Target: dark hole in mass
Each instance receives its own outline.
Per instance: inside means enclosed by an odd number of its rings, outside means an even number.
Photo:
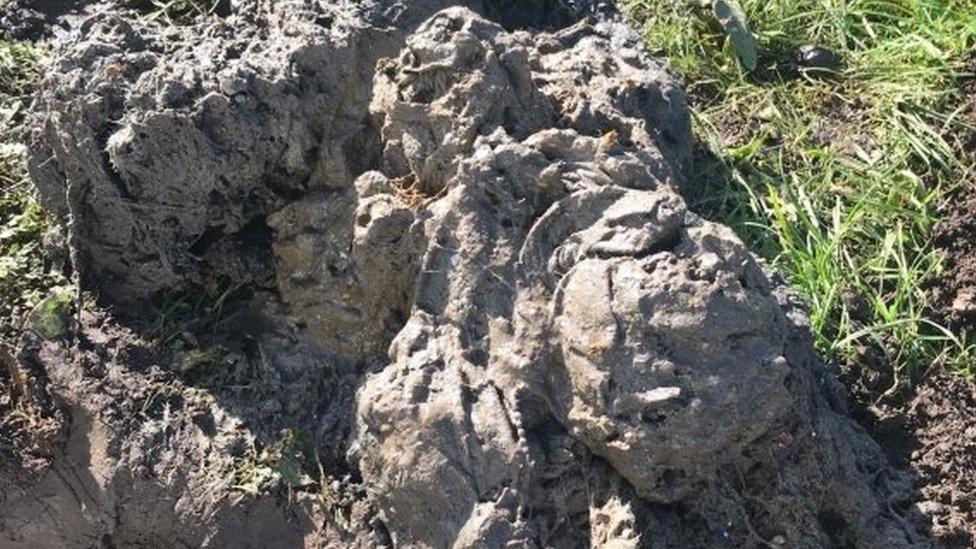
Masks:
[[[554,30],[569,26],[589,15],[608,12],[612,9],[611,2],[603,0],[485,0],[483,12],[486,17],[500,24],[508,30],[530,29],[535,30]]]

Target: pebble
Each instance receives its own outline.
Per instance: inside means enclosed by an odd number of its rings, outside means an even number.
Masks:
[[[833,71],[840,69],[842,62],[840,55],[830,49],[823,46],[808,44],[799,47],[795,54],[795,61],[800,68],[820,70]]]

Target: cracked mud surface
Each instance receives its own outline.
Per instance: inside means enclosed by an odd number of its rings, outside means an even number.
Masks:
[[[682,195],[692,143],[684,92],[634,33],[600,2],[449,1],[333,3],[296,1],[238,3],[230,16],[164,29],[105,6],[60,42],[32,109],[30,169],[41,200],[63,228],[77,278],[102,303],[83,313],[73,338],[48,342],[28,334],[6,359],[5,385],[40,389],[13,391],[0,410],[27,409],[44,424],[13,455],[38,456],[0,469],[0,542],[9,547],[267,547],[372,546],[469,547],[536,546],[689,547],[928,547],[930,543],[910,510],[911,479],[891,467],[879,446],[847,415],[842,388],[813,353],[806,315],[780,279],[754,258],[730,230],[689,213]],[[160,295],[183,287],[218,293],[229,282],[250,289],[225,322],[185,337],[198,348],[174,352],[154,346],[146,315]]]

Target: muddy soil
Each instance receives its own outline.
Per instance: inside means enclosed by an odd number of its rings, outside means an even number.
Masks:
[[[31,173],[41,201],[57,222],[74,275],[94,302],[80,300],[64,334],[27,330],[4,356],[0,404],[4,464],[0,471],[0,547],[506,547],[931,547],[930,531],[956,527],[950,517],[931,528],[917,501],[961,503],[937,490],[920,493],[848,413],[843,388],[813,351],[807,315],[784,281],[750,253],[731,231],[688,211],[688,166],[693,148],[686,99],[676,80],[604,3],[586,0],[367,2],[253,1],[183,28],[163,28],[106,5],[59,41],[33,106],[27,134]],[[923,440],[919,468],[940,456],[939,442]],[[188,301],[203,304],[199,319],[171,314]]]
[[[935,290],[937,307],[947,324],[961,332],[972,334],[976,334],[976,182],[960,189],[949,205],[936,230],[937,243],[945,255],[946,270]],[[974,110],[973,122],[976,122],[976,110]]]
[[[940,221],[935,230],[936,243],[944,254],[946,268],[934,290],[936,308],[948,325],[961,332],[976,334],[976,175],[969,168],[960,170],[960,187],[944,207]],[[976,154],[976,52],[972,52],[967,62],[967,70],[958,83],[958,92],[963,104],[957,114],[959,122],[945,138],[961,154],[970,159]]]
[[[0,9],[0,36],[5,35],[7,39],[22,41],[36,41],[50,38],[67,32],[87,14],[90,7],[96,4],[96,0],[12,0]]]
[[[892,463],[909,472],[917,489],[912,503],[929,519],[932,538],[943,547],[963,549],[976,546],[976,506],[972,495],[976,492],[976,382],[955,375],[939,374],[925,378],[912,397],[902,402],[873,405],[855,404],[860,419],[885,450]]]
[[[932,519],[932,534],[947,546],[963,548],[976,546],[976,450],[976,380],[945,375],[934,375],[923,380],[917,395],[909,401],[889,404],[880,411],[882,429],[879,438],[898,464],[911,472],[919,486],[917,503]],[[960,170],[960,187],[945,207],[935,231],[935,238],[945,257],[945,270],[933,288],[935,308],[947,326],[971,340],[976,334],[976,176],[969,170]],[[958,113],[960,123],[946,138],[962,154],[971,159],[976,150],[976,51],[968,59],[968,70],[959,83],[959,92],[964,104]]]

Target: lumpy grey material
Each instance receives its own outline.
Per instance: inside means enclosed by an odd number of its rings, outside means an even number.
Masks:
[[[906,488],[873,441],[847,417],[839,387],[813,353],[805,315],[779,278],[753,257],[729,229],[697,217],[685,204],[692,143],[686,98],[673,78],[603,1],[268,2],[235,2],[229,16],[166,29],[104,9],[58,47],[32,113],[31,168],[40,198],[66,230],[79,280],[106,303],[138,305],[174,288],[244,283],[263,298],[251,305],[272,327],[246,344],[260,360],[231,386],[199,392],[168,358],[151,371],[115,353],[106,378],[71,361],[71,350],[50,342],[23,350],[77,417],[109,418],[65,429],[101,449],[64,458],[87,476],[102,514],[82,513],[67,496],[49,500],[83,536],[43,534],[50,546],[81,547],[90,539],[166,545],[482,547],[531,546],[669,547],[778,546],[926,547],[899,505]],[[295,507],[260,494],[237,500],[234,483],[203,468],[240,468],[240,446],[285,427],[307,432],[324,458],[323,475],[346,471],[344,508],[358,523],[344,524],[306,499]],[[118,411],[138,406],[124,387],[164,387],[183,395],[163,412],[121,421]],[[88,326],[89,336],[104,341],[137,336]],[[42,505],[29,497],[8,505],[24,516]]]

